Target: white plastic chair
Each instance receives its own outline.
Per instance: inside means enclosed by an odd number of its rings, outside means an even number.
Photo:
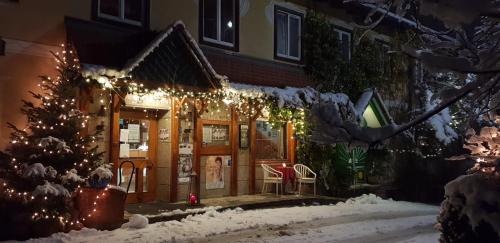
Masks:
[[[263,178],[262,193],[266,192],[267,186],[266,184],[276,184],[276,192],[277,196],[279,194],[278,185],[280,185],[282,193],[283,191],[283,176],[282,172],[278,171],[267,165],[263,164],[261,164],[262,170],[263,168],[263,173],[264,177]]]
[[[302,183],[307,184],[314,184],[314,195],[316,195],[316,173],[314,172],[308,167],[302,164],[296,164],[293,166],[296,174],[296,180],[299,184],[299,188],[298,191],[300,196],[301,191],[301,187]]]

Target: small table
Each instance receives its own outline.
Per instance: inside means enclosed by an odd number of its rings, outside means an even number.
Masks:
[[[292,183],[292,188],[294,187],[295,183],[295,171],[293,167],[283,167],[279,166],[281,167],[274,168],[278,171],[282,173],[283,173],[283,190],[286,191],[285,189],[287,184],[290,182]],[[284,192],[283,193],[284,195]]]

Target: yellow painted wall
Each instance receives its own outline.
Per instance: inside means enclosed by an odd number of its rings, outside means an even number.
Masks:
[[[64,16],[69,16],[88,20],[91,16],[91,0],[22,0],[16,3],[8,3],[0,4],[0,36],[20,40],[30,41],[50,45],[57,45],[61,43],[65,40],[64,23]]]

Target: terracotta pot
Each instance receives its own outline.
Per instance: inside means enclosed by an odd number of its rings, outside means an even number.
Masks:
[[[76,208],[78,209],[80,218],[84,217],[86,219],[82,222],[85,227],[94,228],[102,230],[111,230],[120,227],[124,220],[124,214],[126,194],[124,191],[112,188],[106,189],[86,188],[82,188],[76,198]],[[93,205],[95,201],[97,205]],[[88,217],[89,213],[92,216]]]

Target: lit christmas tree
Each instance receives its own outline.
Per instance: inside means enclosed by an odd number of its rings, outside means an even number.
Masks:
[[[100,133],[101,129],[96,128],[95,134],[88,134],[86,125],[90,117],[79,110],[77,95],[79,89],[90,88],[91,83],[82,77],[76,53],[67,47],[63,52],[54,54],[57,63],[58,75],[56,79],[45,76],[41,76],[40,93],[31,92],[36,102],[23,101],[24,105],[21,110],[27,117],[27,126],[21,129],[12,124],[8,125],[14,130],[11,134],[11,143],[5,152],[0,153],[0,206],[7,210],[14,208],[12,215],[5,215],[1,217],[21,217],[40,223],[60,223],[61,226],[72,225],[81,219],[75,216],[72,196],[75,191],[86,183],[89,176],[94,170],[100,166],[102,153],[98,152],[97,147],[93,143],[96,135]]]

